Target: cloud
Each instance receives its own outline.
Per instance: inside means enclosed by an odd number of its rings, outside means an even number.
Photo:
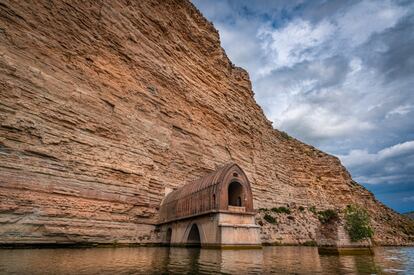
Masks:
[[[351,150],[349,154],[345,156],[339,156],[349,168],[358,165],[365,164],[371,162],[376,162],[396,157],[400,157],[406,155],[414,154],[414,140],[401,143],[397,144],[387,148],[381,150],[374,154],[370,154],[367,150]]]
[[[370,163],[377,163],[381,161],[397,157],[401,157],[407,155],[414,154],[414,141],[408,141],[403,143],[397,144],[387,148],[381,150],[376,153],[371,154],[366,150],[351,150],[348,155],[337,155],[343,161],[346,166],[351,168],[360,165]]]
[[[395,26],[398,21],[407,14],[407,11],[402,7],[392,1],[362,1],[352,6],[345,12],[334,19],[338,26],[338,39],[342,43],[348,44],[348,47],[355,47],[364,43],[375,33],[380,33],[389,28]]]
[[[402,105],[398,106],[386,114],[386,118],[390,118],[392,116],[403,116],[408,114],[414,110],[414,105]]]
[[[409,197],[405,197],[401,200],[403,201],[406,202],[414,202],[414,196],[410,196]]]
[[[258,0],[253,2],[246,0],[212,0],[208,1],[194,0],[195,5],[218,27],[223,46],[233,63],[246,68],[250,74],[257,102],[262,106],[266,115],[276,127],[305,142],[316,146],[332,154],[338,155],[356,180],[370,188],[397,209],[406,209],[409,204],[396,198],[413,196],[414,192],[414,153],[412,149],[414,138],[414,37],[414,2],[398,0],[362,1],[358,0],[346,1],[276,1]],[[404,186],[404,192],[386,186]]]
[[[353,171],[356,179],[360,182],[366,184],[394,184],[412,182],[414,175],[414,140],[412,140],[385,148],[375,153],[369,153],[367,149],[359,150],[361,149],[352,150],[346,155],[338,155],[344,165]]]
[[[366,131],[372,129],[374,126],[369,122],[360,121],[356,118],[352,117],[348,118],[339,114],[336,114],[334,110],[326,108],[322,106],[314,106],[317,104],[307,104],[303,103],[292,108],[288,108],[283,114],[283,120],[280,124],[281,128],[286,129],[290,129],[291,131],[306,137],[312,140],[323,140],[330,138],[349,136],[356,131]]]
[[[399,109],[391,104],[383,106],[383,102],[390,101],[389,96],[396,87],[381,84],[383,78],[377,68],[371,66],[361,54],[367,49],[366,45],[373,36],[393,28],[408,14],[405,9],[390,1],[376,2],[364,1],[339,10],[336,14],[326,16],[318,20],[302,17],[292,19],[281,26],[267,23],[257,30],[257,38],[262,50],[261,64],[254,67],[255,75],[253,83],[259,103],[263,106],[268,117],[275,122],[276,126],[302,140],[322,147],[326,140],[332,138],[356,136],[360,137],[372,130],[377,129],[382,122],[381,118],[387,118]],[[328,150],[333,146],[327,145]],[[384,50],[390,47],[384,46]]]
[[[261,42],[261,47],[270,62],[259,71],[260,76],[268,74],[272,71],[285,67],[291,67],[296,64],[306,61],[318,60],[334,56],[340,53],[351,53],[353,49],[366,42],[371,35],[382,32],[394,26],[406,14],[405,10],[389,1],[383,2],[375,1],[363,1],[349,8],[348,10],[333,17],[327,17],[316,23],[300,18],[291,21],[285,26],[281,28],[277,28],[270,26],[266,26],[259,29],[257,36]]]
[[[326,42],[334,32],[335,27],[331,23],[324,21],[314,26],[309,21],[305,21],[301,19],[297,19],[281,29],[263,28],[258,32],[258,38],[262,41],[261,46],[262,49],[268,56],[270,63],[259,71],[260,76],[268,74],[272,71],[284,67],[291,67],[296,64],[306,61],[311,61],[317,59],[322,53],[323,49],[322,44]]]

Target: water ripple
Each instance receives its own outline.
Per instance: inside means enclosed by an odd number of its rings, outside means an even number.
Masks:
[[[224,250],[148,247],[141,247],[137,248],[102,248],[80,249],[32,249],[0,250],[0,274],[7,274],[414,274],[414,248],[394,248],[390,247],[376,248],[374,256],[319,256],[316,248],[306,247],[265,247],[261,250]]]

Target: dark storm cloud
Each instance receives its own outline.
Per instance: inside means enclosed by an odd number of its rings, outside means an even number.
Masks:
[[[219,31],[223,47],[233,62],[249,71],[258,103],[262,106],[268,118],[273,121],[275,126],[304,141],[339,156],[355,178],[396,209],[401,211],[412,210],[414,205],[414,79],[414,3],[409,1],[216,1],[195,0],[194,4],[211,20]]]
[[[414,23],[414,14],[411,14],[403,19],[394,27],[373,36],[371,40],[362,48],[363,55],[367,64],[381,72],[384,76],[385,82],[402,80],[404,78],[413,78],[414,72],[414,33],[413,29]]]

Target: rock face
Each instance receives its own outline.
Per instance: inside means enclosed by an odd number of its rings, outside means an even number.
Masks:
[[[131,1],[7,1],[0,1],[0,241],[4,243],[22,243],[111,242],[142,243],[158,242],[159,236],[155,223],[160,203],[167,189],[174,188],[214,170],[218,166],[231,161],[238,163],[247,174],[252,185],[255,209],[282,206],[291,208],[293,219],[278,213],[276,226],[263,221],[262,240],[268,242],[301,243],[315,240],[320,223],[310,209],[343,208],[349,203],[359,204],[370,211],[375,232],[374,242],[381,244],[406,244],[413,241],[412,223],[375,200],[372,194],[353,181],[338,159],[275,130],[255,101],[247,72],[233,65],[221,47],[218,33],[191,3],[177,0]]]

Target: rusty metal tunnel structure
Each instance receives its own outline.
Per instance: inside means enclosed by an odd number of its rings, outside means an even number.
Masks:
[[[230,163],[219,168],[215,171],[203,177],[193,181],[173,191],[167,195],[161,203],[159,215],[159,224],[165,234],[164,243],[181,244],[187,244],[191,228],[195,225],[199,230],[201,245],[205,246],[242,245],[256,245],[260,243],[258,239],[258,231],[254,219],[253,198],[250,184],[248,178],[241,168],[238,164]]]

